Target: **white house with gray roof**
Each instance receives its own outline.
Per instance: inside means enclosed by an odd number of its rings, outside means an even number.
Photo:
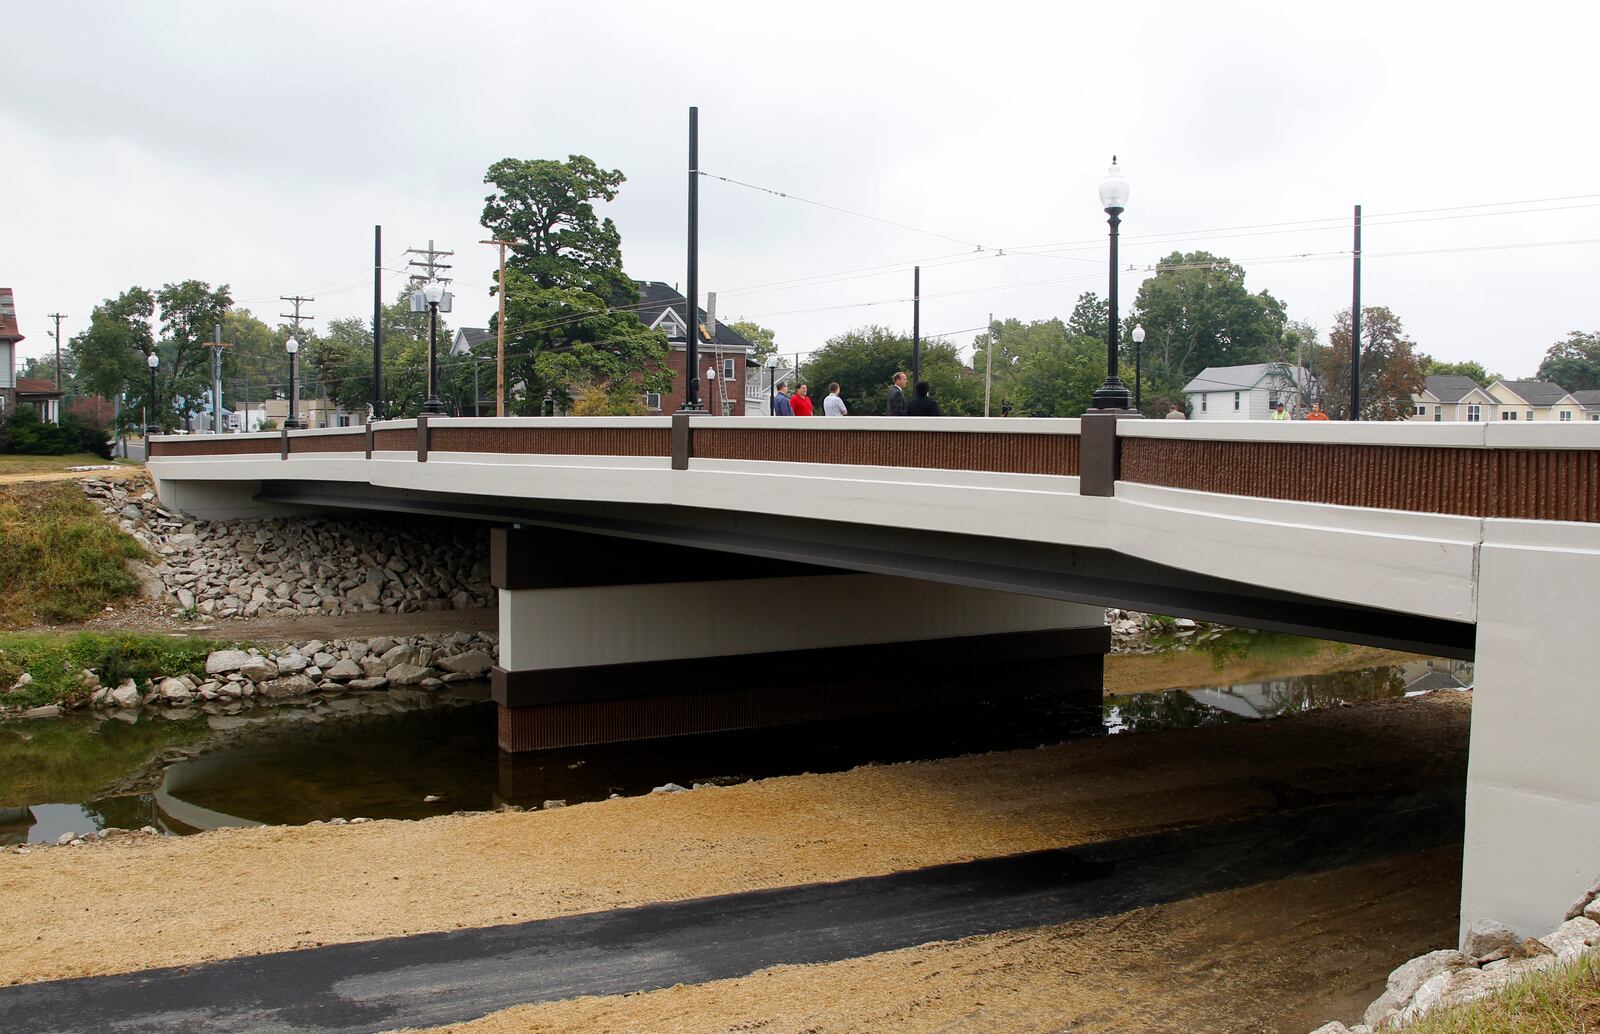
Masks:
[[[1506,381],[1501,379],[1486,389],[1498,402],[1498,418],[1502,421],[1559,421],[1572,422],[1583,409],[1565,389],[1555,383],[1532,380]]]
[[[1270,419],[1275,404],[1281,400],[1291,414],[1302,417],[1313,398],[1314,378],[1310,371],[1279,362],[1225,367],[1207,367],[1183,388],[1189,404],[1189,418],[1201,420],[1251,420]]]
[[[1432,375],[1425,378],[1423,390],[1412,395],[1413,411],[1408,420],[1412,422],[1486,422],[1498,419],[1499,401],[1469,377],[1461,375]]]

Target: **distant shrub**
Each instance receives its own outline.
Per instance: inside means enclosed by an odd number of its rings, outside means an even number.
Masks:
[[[89,424],[73,413],[64,414],[60,424],[52,424],[41,420],[31,407],[20,407],[0,420],[0,453],[31,455],[64,455],[85,452],[109,459],[111,455],[111,446],[103,429]]]

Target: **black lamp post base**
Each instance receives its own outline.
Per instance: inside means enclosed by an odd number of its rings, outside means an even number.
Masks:
[[[1104,384],[1093,393],[1093,409],[1099,411],[1129,411],[1133,409],[1132,394],[1119,377],[1108,377]]]
[[[432,416],[441,416],[446,413],[446,409],[442,402],[436,398],[431,397],[421,406],[421,413]]]
[[[304,422],[297,419],[286,419],[283,425],[284,430],[291,430],[304,429]]]
[[[159,426],[153,425],[148,425],[144,428],[144,432],[147,439],[152,436],[160,434],[161,430]]]

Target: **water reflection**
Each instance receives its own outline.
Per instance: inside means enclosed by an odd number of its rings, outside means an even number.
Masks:
[[[1445,689],[1463,690],[1472,687],[1473,675],[1471,662],[1429,658],[1405,664],[1326,674],[1296,676],[1226,686],[1111,696],[1106,699],[1104,723],[1108,733],[1119,733],[1195,727],[1244,720],[1257,720],[1299,711],[1411,695]]]
[[[1050,692],[996,691],[992,700],[944,711],[859,718],[798,726],[514,755],[496,750],[494,711],[478,686],[453,696],[352,694],[266,710],[142,719],[134,725],[87,714],[0,730],[0,804],[0,843],[53,842],[67,832],[150,826],[178,836],[212,828],[362,817],[408,819],[509,805],[538,807],[553,799],[571,803],[644,793],[661,784],[730,783],[782,774],[840,771],[869,762],[888,763],[1025,747],[1094,735],[1192,727],[1471,684],[1471,665],[1457,662],[1420,661],[1413,664],[1169,692],[1086,699]]]

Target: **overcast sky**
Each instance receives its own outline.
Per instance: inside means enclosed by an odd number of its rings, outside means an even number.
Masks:
[[[687,107],[700,105],[702,169],[915,228],[903,229],[712,180],[702,181],[701,287],[719,292],[719,315],[771,325],[784,351],[812,350],[830,336],[869,321],[910,328],[911,263],[923,262],[923,331],[967,343],[989,316],[1037,319],[1066,314],[1081,291],[1105,289],[1104,221],[1096,189],[1113,152],[1130,180],[1120,291],[1129,305],[1149,264],[1176,249],[1206,249],[1243,263],[1251,290],[1267,289],[1324,332],[1350,300],[1350,206],[1365,205],[1364,304],[1390,306],[1425,352],[1446,359],[1476,359],[1509,376],[1531,376],[1547,346],[1573,329],[1600,330],[1600,135],[1594,132],[1600,4],[1027,3],[806,4],[186,3],[0,1],[7,44],[0,131],[5,202],[0,224],[0,285],[14,287],[28,356],[50,349],[48,311],[66,312],[65,336],[81,332],[94,305],[126,288],[195,278],[231,285],[237,302],[276,324],[280,295],[313,295],[316,317],[371,316],[372,225],[384,225],[385,266],[401,270],[406,246],[455,249],[458,327],[486,325],[494,250],[480,244],[484,170],[495,159],[588,156],[628,177],[614,205],[628,271],[638,279],[684,281]],[[874,267],[873,275],[793,282]]]

